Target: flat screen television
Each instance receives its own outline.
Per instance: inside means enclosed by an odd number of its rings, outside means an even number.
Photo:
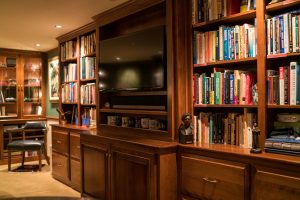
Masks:
[[[165,88],[166,76],[166,71],[165,30],[164,26],[157,27],[124,35],[104,40],[100,40],[100,56],[99,79],[99,87],[101,91],[137,90],[145,91],[150,90],[160,90]]]

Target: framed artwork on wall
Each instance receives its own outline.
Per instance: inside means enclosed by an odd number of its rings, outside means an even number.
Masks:
[[[49,76],[48,84],[49,96],[49,100],[52,102],[57,102],[59,99],[59,61],[58,56],[57,56],[48,60],[48,78]]]

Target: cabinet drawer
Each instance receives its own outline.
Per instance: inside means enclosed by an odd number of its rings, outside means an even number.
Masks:
[[[203,157],[197,157],[181,156],[182,165],[181,178],[182,180],[181,191],[183,195],[187,195],[192,197],[208,199],[244,199],[248,194],[249,188],[247,183],[248,181],[248,170],[246,165],[240,163],[236,163],[220,160]]]
[[[77,134],[71,133],[70,136],[70,153],[71,157],[75,158],[80,159],[80,136],[77,132]]]
[[[68,162],[68,157],[58,154],[54,152],[52,152],[52,173],[53,177],[67,184],[69,183]]]
[[[258,170],[255,174],[254,183],[254,199],[257,200],[265,200],[269,199],[276,200],[283,199],[296,200],[300,199],[300,178],[296,177],[289,176],[281,174],[274,173],[262,170]]]
[[[76,160],[72,159],[71,160],[71,186],[78,191],[81,191],[81,180],[80,173],[81,175],[80,170],[80,162]]]
[[[67,132],[59,131],[52,131],[52,148],[57,152],[64,154],[68,154],[69,152],[69,145],[68,134]]]

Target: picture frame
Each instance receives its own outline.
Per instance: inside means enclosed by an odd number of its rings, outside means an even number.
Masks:
[[[58,56],[56,56],[48,60],[48,83],[49,97],[49,101],[54,102],[58,102],[59,98],[59,61]]]

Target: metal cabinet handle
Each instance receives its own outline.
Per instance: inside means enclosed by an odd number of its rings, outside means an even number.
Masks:
[[[64,165],[60,164],[57,164],[58,167],[62,167]]]
[[[219,182],[215,179],[211,179],[207,177],[205,177],[201,179],[205,180],[204,181],[212,183],[216,183]]]
[[[59,144],[63,143],[59,140],[55,141]]]

